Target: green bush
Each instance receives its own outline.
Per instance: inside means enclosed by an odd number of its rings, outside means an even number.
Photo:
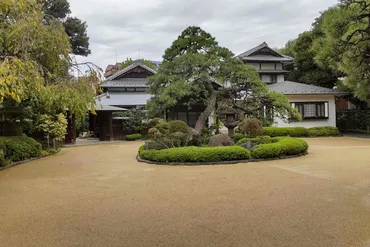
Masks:
[[[306,128],[302,127],[265,127],[264,130],[264,135],[270,136],[273,137],[284,136],[299,137],[303,137],[308,136],[308,131]]]
[[[326,127],[316,127],[308,129],[309,136],[312,137],[333,136],[337,136],[340,134],[338,129],[336,127],[332,127],[328,126]]]
[[[0,151],[0,167],[3,166],[7,165],[6,164],[5,156],[5,152],[1,150]]]
[[[152,118],[154,119],[150,119],[148,123],[148,127],[147,125],[148,128],[152,128],[156,126],[160,123],[164,121],[163,119],[159,118]]]
[[[140,157],[146,160],[158,162],[164,162],[183,163],[194,162],[198,163],[207,162],[217,162],[228,161],[243,160],[247,160],[251,158],[250,152],[244,148],[236,146],[224,147],[187,147],[175,148],[159,150],[145,150],[143,145],[139,150]]]
[[[167,122],[162,122],[155,126],[155,127],[159,132],[164,133],[168,133],[169,129],[169,123]]]
[[[169,133],[181,132],[182,133],[189,133],[189,128],[187,124],[183,121],[179,120],[176,120],[168,122],[169,129]]]
[[[258,146],[254,149],[252,153],[252,157],[256,159],[261,159],[278,158],[283,157],[289,155],[299,155],[304,154],[306,153],[308,149],[308,145],[306,141],[300,139],[290,138],[273,138],[271,139],[276,142],[266,144],[262,144]]]
[[[316,127],[308,129],[307,129],[303,127],[265,127],[264,130],[264,135],[265,135],[273,137],[285,136],[296,137],[309,137],[328,136],[336,136],[340,134],[338,129],[335,127]]]
[[[249,141],[253,142],[257,144],[266,144],[274,142],[276,142],[278,141],[274,139],[269,136],[258,136],[260,137],[252,138],[244,138],[240,140],[236,143],[236,145],[240,145]]]
[[[11,162],[15,162],[20,161],[31,158],[32,157],[37,157],[41,155],[42,145],[38,142],[32,138],[19,136],[15,137],[1,137],[0,139],[0,143],[2,143],[5,147],[6,152],[2,151],[5,155],[5,159],[10,161]]]
[[[176,121],[164,122],[160,123],[154,127],[149,129],[148,136],[150,140],[162,144],[168,148],[176,147],[187,146],[191,138],[189,131],[188,125],[183,121],[175,120]]]
[[[125,136],[125,140],[129,141],[133,141],[140,140],[142,139],[142,135],[140,134],[133,134]]]
[[[258,119],[254,118],[248,118],[244,120],[243,120],[239,127],[243,132],[247,134],[248,137],[255,137],[262,134],[264,131],[262,124]]]
[[[247,136],[239,132],[236,132],[234,135],[234,141],[237,142],[238,142],[242,139],[247,138]]]

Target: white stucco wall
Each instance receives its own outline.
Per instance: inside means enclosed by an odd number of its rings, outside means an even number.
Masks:
[[[277,63],[276,66],[277,71],[278,70],[282,70],[283,68],[282,64],[281,63]]]
[[[329,105],[328,107],[329,109],[328,115],[329,117],[328,119],[312,120],[303,120],[299,122],[295,122],[289,123],[285,122],[281,119],[276,119],[275,122],[274,126],[281,127],[306,127],[306,128],[326,126],[331,126],[336,127],[336,114],[335,97],[332,95],[290,95],[288,96],[289,102],[318,102],[327,101]]]

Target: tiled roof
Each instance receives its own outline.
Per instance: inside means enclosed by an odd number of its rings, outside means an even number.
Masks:
[[[242,60],[247,61],[263,61],[280,62],[293,62],[293,58],[291,58],[286,56],[282,57],[278,57],[262,55],[255,55],[257,56],[241,57]]]
[[[113,111],[111,112],[116,111],[114,112],[121,111],[127,111],[127,109],[113,106],[107,105],[103,105],[99,102],[97,100],[95,107],[95,111]]]
[[[245,52],[237,56],[238,57],[242,58],[243,57],[247,57],[251,55],[257,51],[269,46],[266,44],[268,43],[264,42],[263,43],[249,50],[248,50]]]
[[[293,58],[280,54],[269,47],[266,42],[263,42],[263,43],[237,56],[239,58],[245,61],[270,61],[293,62]],[[275,55],[259,55],[257,52],[265,48],[271,50],[269,51]]]
[[[141,67],[150,72],[153,74],[156,74],[156,71],[143,64],[139,62],[138,63],[134,63],[127,67],[117,72],[113,75],[106,79],[106,81],[111,81],[115,79],[121,75],[126,73],[135,68],[140,66]]]
[[[287,95],[310,95],[314,94],[329,95],[344,95],[347,93],[338,90],[321,87],[310,85],[295,82],[289,81],[286,81],[282,82],[272,84],[269,84],[268,87],[270,91],[273,91]]]
[[[147,86],[147,78],[121,78],[123,79],[105,81],[101,86],[103,88],[128,88],[132,87],[137,88],[146,88]]]
[[[261,70],[257,69],[257,72],[260,74],[265,74],[263,73],[270,74],[278,74],[287,73],[290,71],[286,70]]]

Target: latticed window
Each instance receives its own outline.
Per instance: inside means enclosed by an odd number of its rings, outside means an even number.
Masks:
[[[295,103],[291,103],[293,107],[295,107],[299,112],[302,116],[303,119],[323,119],[328,118],[328,102],[299,102]]]

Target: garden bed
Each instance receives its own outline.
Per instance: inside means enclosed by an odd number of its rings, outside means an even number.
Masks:
[[[208,165],[231,164],[253,162],[291,158],[302,156],[307,154],[308,146],[307,142],[301,139],[289,138],[280,138],[261,137],[257,138],[244,140],[257,143],[259,144],[254,149],[250,151],[240,146],[218,147],[186,147],[157,150],[145,150],[144,146],[139,147],[139,153],[137,156],[137,161],[153,164],[178,165]]]
[[[59,147],[59,149],[51,151],[47,151],[43,150],[40,155],[41,156],[30,158],[25,160],[14,162],[11,163],[4,166],[0,166],[0,171],[3,170],[8,169],[15,166],[30,162],[36,160],[44,158],[58,153],[62,150]]]
[[[307,155],[309,153],[303,153],[305,154],[296,155],[292,155],[279,158],[262,159],[258,159],[242,160],[227,161],[219,162],[201,162],[185,163],[167,162],[169,163],[151,161],[147,160],[141,158],[139,154],[138,154],[136,158],[138,162],[144,163],[157,165],[178,166],[193,166],[214,165],[230,165],[244,163],[255,163],[260,162],[277,160],[290,159],[296,158]]]

